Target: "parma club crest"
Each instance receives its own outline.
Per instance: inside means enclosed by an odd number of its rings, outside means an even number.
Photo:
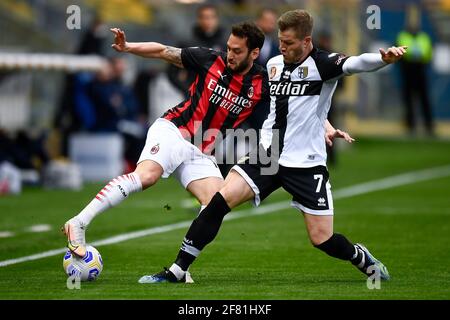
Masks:
[[[308,75],[308,67],[306,66],[304,67],[299,67],[298,70],[298,76],[302,79],[306,78]]]

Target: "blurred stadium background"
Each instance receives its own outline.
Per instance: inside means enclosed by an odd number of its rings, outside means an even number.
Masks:
[[[427,69],[429,93],[435,127],[434,135],[427,135],[417,109],[418,130],[411,135],[405,124],[402,91],[402,74],[398,65],[391,66],[374,73],[345,78],[333,102],[333,124],[357,137],[356,147],[338,143],[338,160],[331,170],[335,189],[406,172],[450,164],[450,0],[396,1],[366,0],[306,0],[302,1],[236,0],[232,1],[158,0],[1,0],[0,8],[0,166],[0,260],[4,261],[64,246],[64,239],[55,234],[58,227],[92,198],[106,180],[131,169],[147,125],[183,98],[183,93],[170,81],[167,65],[159,61],[116,54],[110,47],[113,38],[109,31],[110,26],[125,29],[128,41],[155,41],[170,45],[177,45],[190,37],[198,6],[206,3],[217,5],[224,35],[228,34],[232,23],[255,18],[259,10],[269,7],[280,13],[293,8],[306,8],[315,18],[315,36],[323,35],[331,38],[333,51],[354,55],[392,46],[411,15],[418,14],[422,29],[432,39],[433,55]],[[254,280],[272,276],[271,268],[285,268],[288,276],[299,281],[303,289],[300,294],[278,273],[277,278],[255,289],[251,283],[228,282],[220,291],[212,284],[224,280],[220,269],[207,258],[199,261],[199,269],[204,268],[199,280],[211,284],[200,291],[185,289],[177,293],[166,286],[150,294],[130,285],[133,294],[123,294],[110,282],[83,292],[82,298],[272,298],[440,298],[449,299],[449,274],[443,267],[449,262],[426,259],[429,241],[434,253],[448,250],[450,205],[448,194],[450,181],[446,172],[440,180],[398,191],[388,190],[371,198],[336,201],[336,207],[348,212],[336,225],[358,237],[369,237],[399,274],[406,263],[416,274],[391,286],[388,292],[372,294],[356,280],[344,285],[338,282],[328,283],[320,274],[336,275],[344,282],[359,276],[311,249],[303,230],[299,233],[286,227],[287,212],[256,223],[229,222],[244,229],[233,234],[225,232],[216,252],[206,253],[212,259],[221,254],[230,255],[227,267],[235,278],[246,277],[245,271],[256,263],[254,258],[229,254],[227,245],[234,248],[238,240],[252,233],[258,235],[249,242],[260,243],[270,252],[276,251],[284,262],[292,253],[267,239],[277,239],[277,233],[266,226],[278,224],[301,257],[312,258],[301,266],[302,274],[298,276],[295,263],[267,265],[262,261],[262,270]],[[103,214],[88,236],[96,240],[121,233],[193,219],[190,198],[170,179],[111,212],[112,219]],[[135,282],[140,273],[157,271],[174,254],[185,229],[156,236],[151,243],[142,239],[106,248],[105,279],[121,278],[121,289]],[[0,273],[3,298],[69,298],[60,265],[61,256],[53,257],[50,265],[43,260],[5,267]],[[112,127],[97,127],[92,113],[101,103],[101,96],[88,102],[83,86],[88,82],[101,81],[120,76],[122,94],[117,104],[130,112]],[[372,5],[380,6],[381,28],[372,30],[367,27],[367,8]],[[68,26],[74,11],[67,11],[72,4],[80,8],[80,28],[71,30]],[[382,241],[392,236],[404,251],[403,256]],[[411,218],[405,226],[410,236],[401,237],[399,223],[409,213]],[[21,291],[17,287],[21,273],[32,282]],[[27,263],[46,275],[44,280],[37,280]],[[423,247],[408,246],[415,236],[422,241]],[[140,253],[156,254],[150,265]],[[431,264],[431,273],[416,267]],[[273,199],[289,199],[284,193],[275,195]],[[370,207],[369,214],[361,217],[358,212]],[[51,292],[41,291],[43,284],[52,287]],[[249,244],[249,252],[255,255],[258,249]],[[380,223],[375,229],[369,224],[372,219]],[[28,229],[31,223],[37,231],[31,235]],[[427,219],[420,214],[430,211]],[[111,294],[103,296],[105,287]]]

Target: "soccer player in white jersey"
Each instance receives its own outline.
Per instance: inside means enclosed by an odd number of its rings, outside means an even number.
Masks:
[[[270,113],[263,125],[260,147],[245,157],[230,171],[221,190],[215,194],[208,205],[193,222],[188,231],[175,261],[169,269],[140,279],[142,283],[180,282],[188,268],[206,245],[214,239],[226,214],[241,203],[251,200],[257,205],[272,192],[281,187],[288,191],[293,197],[291,205],[302,212],[311,244],[333,257],[349,261],[367,275],[372,274],[374,268],[378,268],[381,279],[388,280],[390,276],[386,267],[379,261],[361,244],[353,244],[344,236],[333,231],[333,202],[328,172],[326,167],[325,130],[324,121],[330,108],[331,98],[340,77],[357,73],[374,71],[399,60],[406,51],[406,47],[392,47],[387,50],[380,49],[378,53],[367,53],[357,56],[346,56],[342,54],[325,52],[313,47],[312,38],[313,20],[309,13],[303,10],[293,10],[285,13],[278,19],[280,54],[267,62],[271,104]],[[268,156],[278,163],[278,172],[265,175],[263,169],[267,167],[267,162],[263,162]]]

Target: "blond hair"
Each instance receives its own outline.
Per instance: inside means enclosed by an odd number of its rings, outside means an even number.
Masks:
[[[307,11],[298,9],[296,10],[288,11],[281,15],[277,22],[279,28],[282,32],[288,29],[294,29],[299,39],[303,39],[307,36],[311,36],[313,27],[313,19],[311,15]]]

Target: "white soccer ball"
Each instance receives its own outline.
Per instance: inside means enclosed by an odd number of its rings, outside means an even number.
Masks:
[[[90,245],[86,245],[86,250],[87,250],[86,254],[83,258],[79,257],[68,250],[64,256],[63,261],[63,267],[65,272],[69,277],[74,276],[82,281],[92,281],[97,279],[103,269],[103,262],[100,254],[96,248]]]

